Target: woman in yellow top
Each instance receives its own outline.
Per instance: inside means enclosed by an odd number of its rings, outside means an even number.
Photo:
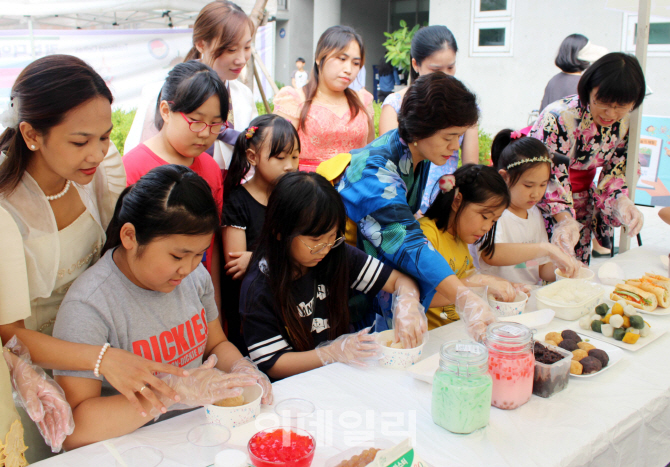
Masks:
[[[455,174],[442,176],[439,181],[440,192],[423,217],[419,221],[421,229],[434,248],[446,259],[457,277],[469,287],[488,286],[488,292],[496,296],[514,294],[512,284],[502,279],[492,276],[475,273],[472,259],[467,245],[476,244],[488,254],[493,254],[496,223],[511,201],[506,182],[494,168],[481,165],[467,164],[456,170]],[[427,313],[429,330],[448,324],[459,319],[454,304],[437,292]]]

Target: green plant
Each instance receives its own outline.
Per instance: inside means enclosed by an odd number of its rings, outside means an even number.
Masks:
[[[416,24],[411,30],[408,30],[406,21],[400,20],[400,28],[392,33],[384,32],[387,39],[382,45],[388,50],[385,56],[386,61],[395,67],[409,73],[411,66],[411,61],[410,54],[412,38],[421,25]]]
[[[381,112],[382,103],[377,101],[373,101],[374,117],[375,138],[379,136],[379,123]]]
[[[124,153],[124,147],[125,141],[129,132],[136,113],[136,109],[127,112],[122,109],[117,109],[113,111],[112,116],[113,129],[110,136],[112,141],[122,156]]]
[[[257,109],[258,113],[259,116],[267,113],[263,102],[261,101],[257,101],[256,104]],[[268,103],[269,103],[270,109],[270,113],[272,113],[274,109],[274,105],[272,101],[272,99],[270,99]]]
[[[480,128],[478,133],[479,147],[479,163],[485,165],[491,165],[491,148],[493,140],[492,135],[486,132]]]
[[[276,85],[278,89],[280,89],[286,86],[285,85],[285,84],[276,80],[275,81],[275,85]]]

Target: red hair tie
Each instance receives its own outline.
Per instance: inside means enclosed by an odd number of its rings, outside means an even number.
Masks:
[[[252,126],[248,128],[247,129],[245,134],[246,138],[247,139],[251,139],[254,135],[256,130],[257,132],[258,128],[257,126]]]

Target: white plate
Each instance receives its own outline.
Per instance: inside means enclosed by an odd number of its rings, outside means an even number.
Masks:
[[[659,306],[653,311],[649,311],[638,309],[635,310],[641,314],[646,314],[659,316],[670,315],[670,308],[663,308]],[[603,294],[602,302],[607,304],[611,308],[615,302],[610,299],[610,294],[614,291],[615,287],[613,286],[608,286],[604,285],[606,290]]]
[[[604,351],[608,354],[609,361],[607,366],[599,371],[594,373],[583,375],[575,375],[570,372],[570,376],[578,378],[587,378],[598,375],[606,371],[617,363],[623,358],[625,353],[621,349],[599,339],[595,339],[585,335],[580,332],[576,332],[583,341],[585,341]],[[560,333],[562,330],[571,329],[566,327],[556,331]],[[537,338],[543,341],[547,333],[542,336],[542,339]]]
[[[554,310],[548,309],[537,310],[537,311],[499,318],[500,321],[513,322],[522,324],[532,329],[536,329],[545,326],[551,322],[555,315]]]
[[[578,323],[571,323],[569,327],[563,329],[571,329],[577,332],[577,333],[586,335],[590,338],[594,338],[629,351],[636,351],[646,346],[663,335],[667,332],[667,327],[661,326],[655,323],[648,323],[652,326],[650,329],[650,334],[646,337],[640,337],[635,344],[627,344],[622,341],[618,341],[612,337],[611,338],[603,336],[603,334],[590,330],[581,329]]]
[[[436,371],[439,367],[440,354],[439,352],[425,358],[405,370],[414,378],[425,382],[431,384],[433,383],[433,378]]]

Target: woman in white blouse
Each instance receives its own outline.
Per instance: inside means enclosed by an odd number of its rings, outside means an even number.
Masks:
[[[159,371],[182,375],[183,371],[171,365],[156,363],[119,349],[109,349],[100,363],[101,347],[61,341],[50,336],[60,303],[72,282],[89,266],[98,259],[105,239],[105,230],[112,216],[119,194],[125,187],[125,174],[119,153],[110,142],[112,96],[102,77],[81,59],[66,55],[52,55],[36,60],[23,70],[12,87],[10,108],[3,114],[2,123],[7,128],[0,138],[0,234],[6,254],[0,262],[0,277],[3,282],[0,295],[0,336],[5,344],[15,335],[29,348],[33,363],[47,369],[91,370],[100,362],[99,369],[113,385],[142,411],[136,392],[145,385],[152,386],[142,394],[159,409],[163,406],[156,398],[152,389],[171,397],[177,395],[152,374]],[[30,461],[38,460],[49,454],[38,438],[36,426],[22,413]],[[53,386],[44,389],[44,383],[22,373],[15,388],[18,392],[42,398]],[[17,367],[29,372],[10,352],[4,352],[11,373]],[[50,427],[53,443],[67,428],[60,420]]]
[[[184,60],[200,59],[215,70],[219,76],[226,84],[231,102],[231,109],[228,115],[229,130],[223,133],[209,151],[222,169],[226,170],[230,162],[235,141],[239,132],[244,131],[258,114],[251,90],[237,79],[250,57],[253,31],[253,23],[240,7],[230,1],[215,1],[205,6],[199,14],[193,28],[193,47]],[[142,99],[124,146],[125,153],[158,132],[154,123],[157,100],[163,81],[146,85],[142,92]]]

